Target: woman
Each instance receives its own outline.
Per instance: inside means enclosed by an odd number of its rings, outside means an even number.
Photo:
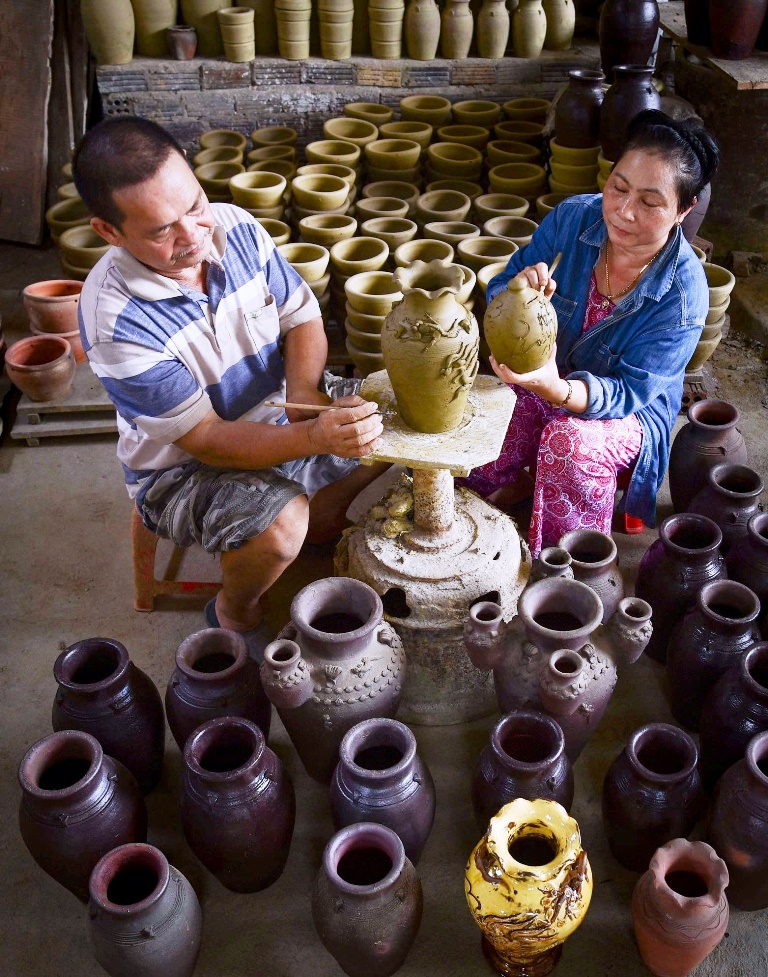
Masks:
[[[626,147],[600,194],[569,197],[544,219],[528,246],[513,256],[504,272],[491,279],[487,292],[488,302],[517,274],[551,298],[558,317],[557,345],[545,366],[522,376],[490,359],[496,375],[516,389],[516,406],[499,460],[473,471],[466,484],[500,503],[518,494],[535,469],[529,542],[534,557],[570,530],[589,526],[610,534],[617,475],[632,471],[622,508],[651,527],[655,521],[655,497],[668,465],[671,431],[681,404],[684,373],[701,333],[708,308],[707,281],[701,264],[682,233],[681,224],[717,168],[718,146],[697,121],[678,122],[656,110],[641,112],[628,127]],[[563,252],[555,283],[548,270],[558,252]]]

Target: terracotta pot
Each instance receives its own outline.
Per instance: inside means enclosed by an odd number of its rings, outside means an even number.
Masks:
[[[768,514],[760,512],[752,516],[747,524],[747,533],[736,541],[729,552],[726,560],[727,574],[729,578],[749,586],[761,602],[761,610],[765,611],[768,600]]]
[[[136,43],[136,50],[139,55],[153,57],[165,57],[167,52],[166,37],[166,30],[176,25],[178,10],[178,0],[131,0],[135,19]]]
[[[653,633],[645,651],[652,659],[664,663],[667,659],[667,647],[673,628],[696,599],[696,595],[703,585],[726,575],[724,560],[718,549],[723,535],[718,526],[708,518],[693,514],[684,513],[667,517],[659,526],[659,537],[646,551],[641,559],[635,586],[635,594],[649,603],[653,609]]]
[[[213,57],[222,55],[224,51],[217,15],[219,9],[233,6],[232,0],[181,0],[181,13],[183,22],[195,28],[198,40],[197,54],[204,57]]]
[[[76,364],[87,362],[87,356],[83,346],[79,328],[75,328],[73,331],[56,333],[59,337],[66,340],[69,344]],[[51,334],[41,329],[31,323],[30,332],[35,336],[40,336],[44,337]]]
[[[70,333],[79,329],[78,322],[78,308],[80,295],[83,286],[81,282],[69,280],[49,280],[27,285],[23,291],[23,303],[31,326],[37,327],[42,333]]]
[[[83,24],[90,49],[99,65],[118,65],[132,61],[135,33],[135,20],[131,0],[81,0],[80,7]]]
[[[70,345],[62,336],[50,335],[40,335],[18,341],[8,348],[5,355],[5,367],[10,381],[34,402],[49,402],[63,399],[69,391],[74,378],[76,364]]]
[[[520,0],[518,7],[514,11],[512,21],[513,43],[515,56],[522,58],[538,58],[543,48],[547,27],[546,17],[542,5],[542,0]]]
[[[648,64],[657,36],[660,18],[657,0],[607,0],[602,6],[599,25],[599,38],[601,66],[609,83],[614,83],[614,66],[639,66]]]
[[[736,427],[740,414],[735,406],[720,400],[708,399],[692,404],[687,413],[687,424],[678,431],[672,443],[669,464],[669,482],[674,512],[684,512],[698,492],[708,484],[708,473],[717,463],[728,462],[747,465],[747,452],[743,437]]]
[[[738,60],[748,58],[752,52],[765,17],[767,4],[765,0],[740,0],[726,3],[721,0],[710,0],[709,9],[712,51],[716,57],[732,60]]]
[[[544,43],[544,49],[558,51],[570,49],[572,43],[576,18],[576,12],[573,0],[542,0],[542,5],[546,18],[546,31]]]
[[[484,333],[490,349],[498,363],[504,364],[514,371],[524,373],[537,369],[546,363],[556,340],[557,330],[557,317],[551,302],[538,291],[531,288],[520,278],[513,276],[504,290],[497,294],[489,304],[484,319]]]
[[[600,132],[600,115],[603,98],[602,82],[606,79],[603,72],[590,69],[574,69],[569,72],[569,84],[556,103],[555,114],[555,132],[558,146],[590,149],[598,145]]]
[[[613,66],[615,78],[613,83],[606,93],[601,107],[600,140],[604,157],[608,160],[616,161],[620,159],[624,148],[627,126],[639,112],[648,109],[659,109],[661,104],[660,96],[652,82],[653,67],[647,67],[642,63],[624,63]],[[640,6],[646,6],[645,0],[641,0]]]
[[[146,808],[135,779],[123,765],[105,754],[97,740],[88,733],[74,730],[51,733],[31,747],[22,759],[18,773],[22,796],[19,812],[19,824],[22,838],[33,858],[44,871],[84,902],[88,900],[88,882],[92,869],[105,854],[119,844],[145,840],[147,827]]]
[[[88,933],[96,960],[111,977],[192,977],[201,943],[202,915],[196,894],[187,879],[169,863],[161,851],[151,845],[135,843],[121,845],[108,852],[97,864],[91,876]]]
[[[625,749],[612,763],[605,776],[602,795],[603,820],[611,852],[623,867],[636,871],[645,871],[656,849],[672,839],[688,836],[704,810],[705,799],[697,768],[698,753],[693,739],[676,727],[661,723],[651,723],[635,731],[629,738]]]
[[[454,59],[463,59],[468,56],[474,32],[474,23],[473,14],[468,0],[446,0],[441,17],[441,53],[443,58]]]
[[[166,30],[165,37],[168,54],[175,60],[191,60],[195,55],[197,48],[197,34],[195,28],[189,25],[172,25]]]
[[[482,6],[477,14],[476,35],[477,49],[479,57],[494,59],[503,58],[506,52],[510,31],[510,14],[504,0],[483,0]]]
[[[656,851],[645,874],[637,881],[632,898],[632,915],[635,937],[643,960],[651,972],[659,977],[685,977],[709,955],[726,934],[729,918],[729,908],[725,890],[729,879],[727,867],[712,847],[700,841],[691,842],[678,838],[667,843]]]
[[[722,554],[727,555],[732,545],[747,534],[748,521],[759,511],[759,499],[765,486],[759,474],[749,467],[729,462],[722,462],[708,471],[708,484],[695,495],[687,510],[707,516],[717,523],[724,536],[720,547]]]
[[[391,828],[381,824],[361,823],[349,825],[336,833],[325,848],[322,866],[316,878],[312,896],[312,917],[320,940],[349,977],[389,977],[403,964],[419,929],[423,903],[421,884],[412,863],[405,855],[402,842]]]
[[[614,613],[619,603],[624,597],[624,583],[618,567],[618,552],[615,542],[611,537],[596,530],[584,529],[566,533],[558,542],[558,546],[570,556],[570,566],[576,579],[584,583],[596,592],[603,606],[603,622],[607,621]]]

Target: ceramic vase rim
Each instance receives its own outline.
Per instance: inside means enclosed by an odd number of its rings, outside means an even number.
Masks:
[[[74,798],[96,782],[102,768],[104,753],[99,741],[90,734],[77,730],[60,730],[42,738],[27,751],[20,763],[18,777],[23,790],[38,801],[56,802]],[[78,780],[66,787],[58,789],[45,789],[38,786],[38,781],[41,774],[58,760],[81,759],[89,763],[88,769]],[[61,756],[60,753],[69,753],[78,748],[81,756]]]
[[[592,68],[578,68],[570,69],[568,73],[569,77],[577,81],[583,81],[591,83],[589,84],[602,83],[605,79],[605,73],[599,69],[593,69]]]
[[[108,852],[102,857],[94,868],[89,881],[89,893],[91,898],[100,908],[108,910],[112,916],[128,919],[142,913],[158,902],[167,889],[171,878],[170,866],[167,859],[159,849],[152,845],[140,842],[131,842],[117,847]],[[138,863],[145,867],[149,867],[157,873],[157,882],[151,893],[137,903],[123,904],[112,902],[107,895],[109,886],[119,872],[132,863]]]
[[[127,650],[123,644],[115,639],[96,637],[75,642],[60,653],[53,666],[53,673],[57,684],[73,692],[94,694],[103,691],[107,691],[126,677],[131,664]],[[92,682],[76,682],[72,674],[85,663],[89,655],[105,647],[116,654],[117,660],[113,669],[102,679]],[[97,644],[97,647],[83,647]]]
[[[768,642],[762,641],[752,646],[740,660],[739,665],[742,680],[746,683],[753,696],[764,701],[768,701],[768,686],[757,681],[752,673],[752,669],[759,663],[764,663],[768,666]]]
[[[697,607],[704,616],[719,626],[728,630],[744,627],[757,619],[760,613],[760,602],[756,595],[749,587],[736,581],[725,578],[712,580],[702,585],[696,596]],[[737,611],[745,610],[738,618],[724,615],[715,610],[713,605],[718,599],[724,600],[728,594],[735,600],[740,600],[744,606],[752,605],[746,609],[737,607]]]
[[[694,428],[717,432],[730,430],[737,424],[740,418],[740,412],[736,406],[725,401],[715,398],[709,398],[692,404],[688,409],[687,420]],[[708,420],[707,414],[715,414],[714,420]]]
[[[697,906],[715,908],[719,903],[729,880],[727,867],[712,846],[703,841],[691,841],[685,838],[677,838],[659,847],[649,861],[649,870],[652,874],[654,889],[665,897],[675,902],[678,907],[690,910]],[[707,886],[707,892],[699,896],[686,896],[673,889],[666,880],[668,875],[674,871],[692,872]],[[702,871],[702,866],[697,856],[697,852],[709,862],[709,871]]]
[[[696,557],[707,557],[718,550],[722,542],[722,532],[717,524],[708,517],[687,512],[672,514],[663,520],[659,528],[659,537],[667,551],[676,555],[690,559]],[[693,547],[681,545],[672,539],[672,533],[681,527],[696,528],[703,533],[709,534],[710,541],[702,546]]]
[[[330,839],[323,853],[323,866],[327,875],[339,891],[349,895],[374,895],[386,893],[398,882],[406,863],[406,858],[403,843],[395,831],[387,826],[373,822],[357,822],[341,829]],[[338,874],[338,865],[342,857],[348,852],[371,847],[377,848],[388,856],[392,864],[388,872],[380,879],[373,883],[362,885],[347,882]]]
[[[750,517],[747,526],[747,530],[750,537],[755,544],[762,547],[768,546],[768,512],[758,512]]]
[[[206,684],[219,683],[235,676],[242,668],[249,658],[246,642],[238,632],[222,628],[206,628],[185,637],[176,650],[176,667],[187,677],[194,681]],[[214,650],[233,655],[233,663],[223,669],[211,672],[203,672],[194,668],[194,664],[207,654]],[[205,639],[224,641],[230,644],[231,648],[216,647],[208,650],[204,647],[193,661],[189,661],[189,656]],[[199,639],[195,643],[192,639]]]
[[[521,709],[512,711],[502,716],[492,729],[490,740],[493,751],[503,765],[521,772],[533,774],[557,762],[564,755],[565,743],[563,732],[556,720],[546,714],[532,710]],[[553,742],[548,745],[549,751],[546,757],[537,761],[527,761],[516,758],[504,749],[503,740],[509,729],[515,723],[523,723],[523,729],[534,726],[547,731]]]
[[[355,776],[370,782],[377,782],[394,779],[407,772],[416,758],[417,746],[415,736],[406,725],[394,719],[383,717],[375,717],[360,722],[347,731],[342,740],[339,749],[339,757]],[[401,759],[385,768],[373,769],[359,765],[354,757],[366,747],[387,745],[402,749]],[[367,739],[373,739],[377,742],[371,743]],[[383,734],[380,740],[377,734]]]
[[[225,716],[212,719],[202,724],[190,734],[184,746],[184,762],[197,777],[213,784],[225,784],[240,779],[244,773],[256,769],[264,760],[267,747],[264,735],[260,728],[250,720],[236,716]],[[228,730],[244,731],[251,747],[251,752],[247,759],[232,769],[221,771],[208,770],[201,765],[202,754],[217,742]]]
[[[565,578],[550,577],[537,581],[525,588],[520,596],[518,604],[518,613],[527,628],[551,641],[574,640],[586,639],[600,624],[603,616],[603,605],[595,591],[582,582]],[[547,604],[554,604],[560,609],[568,607],[568,591],[586,608],[587,622],[571,630],[555,630],[542,625],[535,621],[534,617],[539,608],[536,604],[540,595]],[[565,646],[556,644],[557,649]]]
[[[707,474],[708,481],[711,488],[721,495],[733,500],[746,501],[758,497],[764,490],[764,481],[758,472],[746,465],[732,462],[720,462],[712,467]],[[754,483],[754,487],[743,490],[731,489],[721,483],[721,479],[729,475],[743,475],[747,481],[751,479]]]
[[[645,780],[662,785],[669,785],[685,780],[695,772],[698,760],[698,751],[692,738],[683,730],[678,727],[664,723],[649,723],[636,730],[630,735],[625,748],[627,756],[632,766]],[[650,739],[654,737],[665,737],[679,746],[683,762],[680,770],[670,773],[657,772],[651,769],[640,760],[638,754]]]
[[[558,547],[563,549],[570,554],[572,565],[576,568],[587,571],[592,570],[599,570],[614,563],[617,559],[618,553],[616,544],[612,537],[597,530],[589,529],[574,530],[563,535],[558,543]],[[607,551],[606,555],[594,560],[582,560],[570,549],[568,544],[574,545],[585,539],[597,541],[603,551]]]
[[[371,586],[362,581],[347,577],[338,576],[324,578],[308,585],[298,592],[291,603],[290,617],[294,626],[314,647],[321,648],[328,652],[332,650],[340,650],[365,638],[377,628],[383,619],[383,605],[379,596]],[[343,597],[345,588],[357,590],[360,597],[365,597],[368,604],[367,615],[363,623],[358,628],[339,633],[323,631],[314,627],[310,621],[309,606],[315,598],[319,598],[321,604],[335,597]],[[323,611],[323,607],[314,606],[311,613],[312,619],[317,619]],[[354,606],[357,610],[357,606],[348,596],[344,603],[345,607]]]
[[[455,296],[460,290],[464,279],[463,272],[454,265],[445,265],[438,259],[427,262],[417,259],[408,266],[397,267],[393,276],[404,296],[415,294],[421,295],[428,300],[434,301],[448,294]],[[426,288],[413,283],[419,281],[424,278],[436,281],[436,286],[432,288]],[[439,283],[442,277],[444,283]]]

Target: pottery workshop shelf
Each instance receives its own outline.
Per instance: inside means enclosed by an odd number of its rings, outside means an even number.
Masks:
[[[714,57],[709,48],[688,42],[684,10],[684,4],[678,0],[660,5],[661,29],[676,42],[695,55],[705,64],[713,69],[733,87],[737,90],[768,90],[768,53],[755,50],[751,57],[741,60],[728,60]]]

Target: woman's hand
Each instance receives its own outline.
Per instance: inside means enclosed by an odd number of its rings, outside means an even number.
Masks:
[[[556,289],[556,284],[555,280],[551,278],[548,265],[542,261],[534,265],[525,267],[521,270],[516,277],[522,278],[529,286],[538,290],[544,288],[543,294],[549,299]]]
[[[558,399],[559,389],[563,383],[559,376],[556,361],[556,354],[557,348],[555,344],[548,360],[542,367],[525,374],[516,373],[503,364],[499,364],[492,355],[489,362],[497,376],[507,384],[513,384],[535,392],[545,400]]]

